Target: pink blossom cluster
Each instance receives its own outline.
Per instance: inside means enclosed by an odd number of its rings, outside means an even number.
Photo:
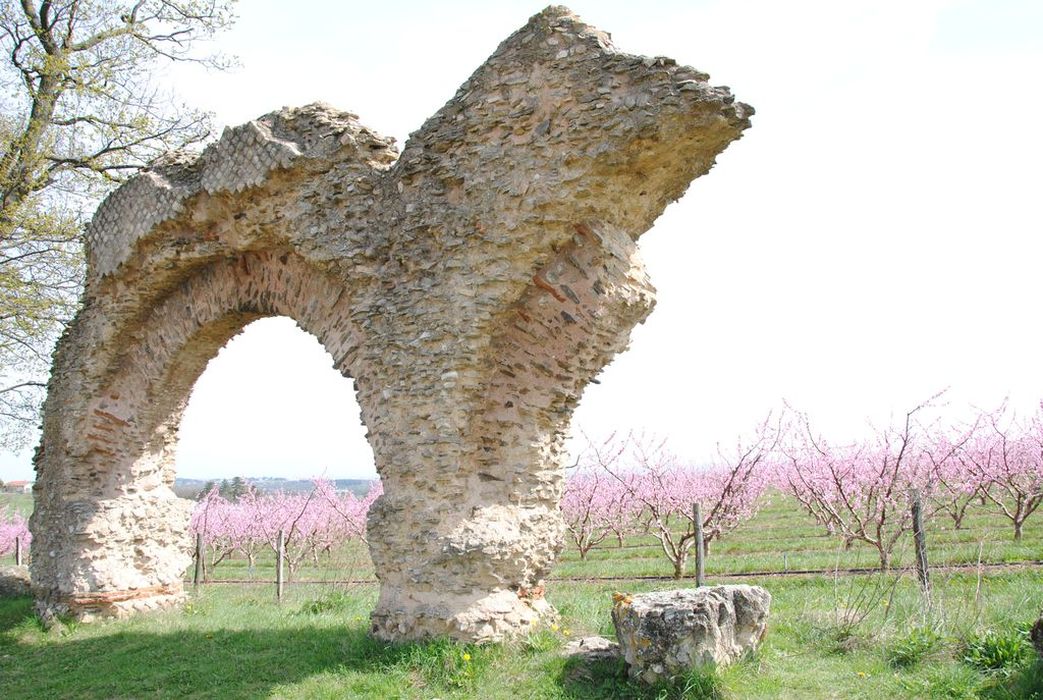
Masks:
[[[658,539],[665,555],[673,565],[675,578],[683,576],[689,552],[695,540],[694,504],[700,503],[705,546],[753,517],[770,482],[768,464],[778,439],[779,427],[766,421],[748,441],[740,442],[732,452],[719,450],[716,462],[698,467],[684,464],[667,449],[665,440],[633,435],[622,438],[611,437],[602,444],[590,444],[577,463],[578,469],[567,478],[561,508],[569,533],[582,558],[610,534],[614,534],[620,547],[625,534],[641,529]]]
[[[633,490],[627,482],[617,479],[601,470],[587,468],[569,475],[566,481],[560,505],[571,541],[576,547],[582,560],[586,558],[587,553],[610,535],[614,535],[621,546],[625,535],[631,530],[642,508],[641,503],[633,495]],[[626,479],[633,479],[632,475],[627,475]]]
[[[946,426],[938,423],[922,424],[918,419],[926,404],[909,412],[898,424],[875,430],[866,439],[853,444],[835,445],[817,435],[804,415],[789,432],[783,451],[787,460],[779,475],[779,486],[796,498],[830,533],[842,536],[847,544],[861,540],[878,550],[881,568],[888,569],[896,544],[912,527],[912,502],[918,500],[926,517],[944,512],[958,529],[972,500],[989,503],[1014,524],[1014,538],[1020,540],[1023,522],[1043,503],[1043,408],[1025,421],[1015,418],[1003,407],[993,412],[981,412],[968,424]]]
[[[806,423],[804,429],[791,436],[785,450],[788,458],[787,467],[782,473],[787,489],[829,532],[842,535],[847,545],[856,540],[872,545],[878,552],[881,568],[888,568],[896,543],[912,526],[911,499],[926,492],[931,484],[931,466],[918,442],[923,437],[910,426],[879,431],[864,442],[851,445],[835,445],[813,435]]]
[[[0,512],[0,556],[14,552],[16,539],[20,539],[23,551],[28,552],[31,539],[27,520],[17,513]]]
[[[970,428],[964,428],[956,439],[946,436],[936,439],[944,447],[933,450],[942,457],[932,456],[934,471],[933,496],[940,510],[952,517],[955,527],[959,528],[969,503],[975,499],[990,504],[1012,523],[1014,540],[1021,540],[1024,522],[1043,504],[1043,404],[1034,414],[1022,419],[1010,413],[1004,405],[992,412],[981,412]]]
[[[333,548],[349,540],[365,540],[367,514],[371,505],[382,493],[381,481],[376,482],[362,499],[351,493],[338,493],[330,482],[316,479],[310,492],[284,492],[262,493],[252,490],[233,501],[222,497],[216,488],[198,502],[191,519],[191,531],[202,535],[211,569],[227,558],[237,554],[246,558],[252,568],[260,551],[278,549],[278,532],[283,531],[286,562],[292,577],[303,563],[310,558],[317,563],[320,554],[329,554]]]

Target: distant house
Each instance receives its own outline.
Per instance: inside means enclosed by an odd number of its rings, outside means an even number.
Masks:
[[[4,483],[3,491],[7,493],[31,493],[32,491],[33,482],[22,480],[18,480],[16,481],[9,481]]]

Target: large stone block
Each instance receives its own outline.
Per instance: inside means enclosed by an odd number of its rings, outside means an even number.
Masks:
[[[681,674],[695,667],[727,664],[756,648],[766,632],[771,596],[764,588],[745,585],[728,585],[694,589],[676,590],[621,597],[613,607],[612,616],[620,646],[632,677],[653,683]]]

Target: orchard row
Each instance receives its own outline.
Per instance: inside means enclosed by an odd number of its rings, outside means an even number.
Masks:
[[[889,567],[895,548],[912,527],[911,504],[918,499],[927,517],[946,518],[959,530],[972,501],[986,504],[1011,523],[1013,539],[1021,539],[1024,522],[1043,504],[1043,408],[1022,420],[1003,408],[980,412],[969,422],[957,425],[920,421],[924,406],[909,412],[896,424],[872,431],[862,442],[838,445],[821,438],[806,415],[791,414],[765,422],[730,449],[719,449],[714,463],[692,466],[672,455],[665,441],[632,434],[590,444],[567,474],[561,506],[570,542],[581,558],[609,538],[622,545],[626,538],[638,534],[655,536],[676,577],[683,576],[695,538],[694,504],[700,504],[704,541],[708,545],[753,517],[766,491],[774,489],[790,494],[812,518],[847,544],[860,540],[876,550],[882,570]],[[246,559],[252,568],[260,553],[277,549],[280,530],[285,538],[285,559],[292,578],[305,562],[318,563],[345,541],[365,541],[367,511],[382,491],[379,480],[363,498],[349,492],[338,493],[330,483],[318,479],[309,493],[262,493],[251,489],[231,501],[213,489],[198,501],[191,519],[192,532],[202,536],[209,570],[235,555]],[[31,540],[25,519],[16,513],[0,517],[0,555],[13,551],[17,537],[25,548]]]
[[[639,531],[657,538],[677,577],[682,577],[695,534],[693,504],[700,503],[705,543],[711,543],[753,516],[765,490],[776,489],[790,495],[831,534],[841,537],[847,545],[859,540],[877,550],[881,569],[889,568],[895,548],[912,527],[912,503],[917,500],[928,517],[946,517],[960,530],[970,504],[977,500],[1011,522],[1013,539],[1021,540],[1024,523],[1043,503],[1043,408],[1021,420],[1005,408],[978,412],[968,423],[921,422],[927,404],[911,411],[896,424],[872,431],[864,440],[850,444],[834,444],[819,436],[807,415],[793,414],[762,423],[750,437],[729,450],[720,449],[714,463],[693,468],[671,455],[664,442],[633,434],[588,447],[567,480],[562,506],[571,540],[581,557],[607,538],[622,539]]]

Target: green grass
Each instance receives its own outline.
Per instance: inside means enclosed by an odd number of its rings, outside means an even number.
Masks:
[[[769,576],[750,581],[767,587],[774,597],[769,634],[755,655],[720,672],[682,677],[665,687],[648,689],[629,682],[622,662],[590,666],[561,658],[560,649],[571,636],[614,633],[609,613],[613,591],[639,592],[691,584],[648,581],[553,581],[547,595],[562,615],[558,629],[544,627],[511,644],[480,647],[437,641],[425,644],[387,645],[368,637],[368,615],[377,597],[375,585],[336,586],[333,580],[372,577],[372,566],[364,547],[355,544],[301,570],[298,576],[326,583],[290,586],[284,604],[275,604],[270,584],[215,584],[202,587],[184,609],[126,620],[45,630],[34,619],[28,599],[0,600],[0,697],[7,698],[537,698],[911,698],[1043,698],[1043,668],[1024,644],[1024,633],[1043,607],[1043,571],[1038,566],[1009,570],[934,571],[934,607],[925,614],[916,582],[909,574]],[[782,571],[785,551],[790,569],[875,566],[875,552],[859,544],[846,551],[782,496],[775,496],[752,522],[712,546],[707,569],[712,584],[720,574],[759,570]],[[1029,519],[1022,542],[1011,542],[1011,528],[987,508],[973,507],[964,530],[954,531],[935,518],[928,534],[932,564],[977,560],[980,545],[986,561],[1043,560],[1043,517]],[[608,543],[582,561],[568,549],[553,574],[560,576],[670,575],[670,568],[648,536],[631,538],[621,550]],[[271,556],[263,556],[251,572],[242,558],[224,561],[212,573],[219,579],[272,579]],[[898,563],[908,562],[908,547],[898,552]]]
[[[646,690],[629,682],[621,663],[590,667],[560,658],[560,648],[569,637],[590,634],[612,635],[609,613],[614,585],[559,582],[547,592],[563,616],[557,630],[545,627],[512,644],[481,647],[438,641],[425,644],[386,645],[367,636],[368,614],[375,600],[375,586],[291,588],[283,604],[275,603],[269,586],[206,586],[183,610],[45,631],[32,616],[28,599],[0,601],[0,673],[4,698],[254,698],[565,698],[638,697],[811,698],[1033,697],[1041,668],[1025,653],[999,671],[966,662],[968,645],[1019,633],[1043,603],[1043,571],[1024,571],[983,578],[984,594],[975,605],[976,576],[962,573],[938,580],[935,613],[922,617],[916,583],[902,576],[888,605],[869,604],[864,618],[856,620],[860,599],[875,599],[865,591],[891,590],[892,579],[881,576],[787,578],[768,583],[774,597],[770,632],[756,655],[718,673],[677,680],[671,687]],[[911,623],[933,630],[930,650],[895,666],[892,651],[907,640]],[[632,593],[663,587],[636,583],[625,588]]]

